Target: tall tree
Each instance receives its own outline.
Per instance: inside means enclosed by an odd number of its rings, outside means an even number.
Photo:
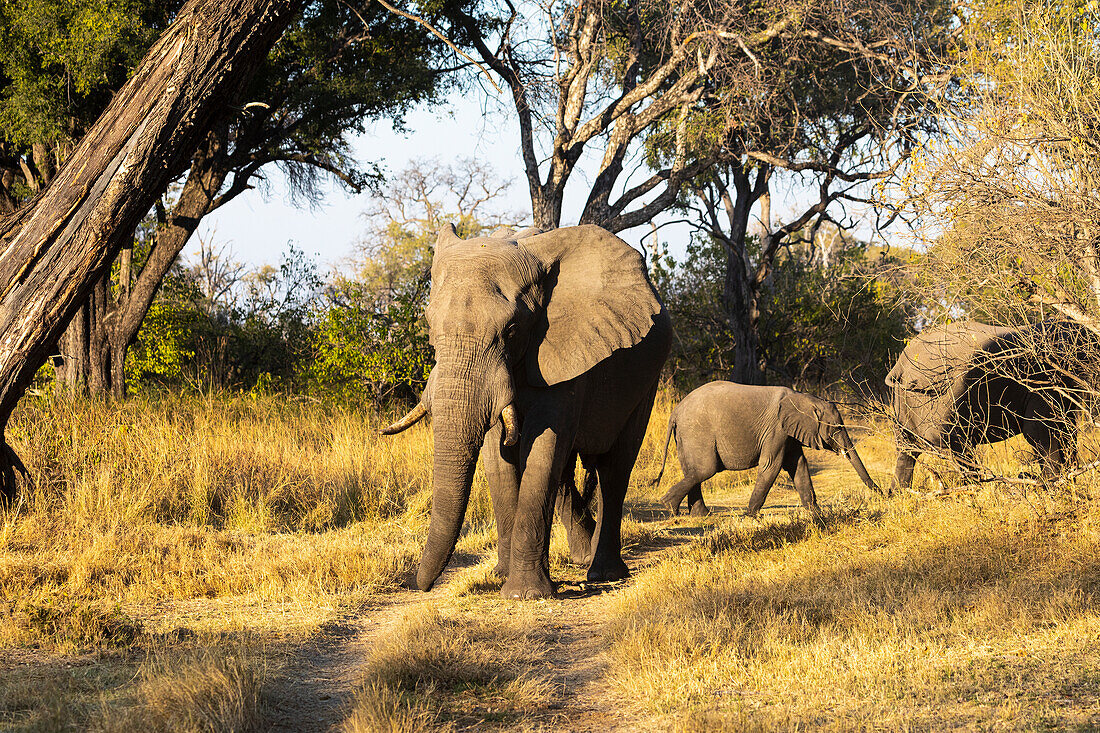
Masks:
[[[466,40],[509,88],[520,128],[522,155],[537,226],[560,226],[565,191],[586,151],[598,140],[603,146],[578,219],[617,231],[652,222],[655,216],[694,197],[698,224],[728,246],[724,297],[730,332],[736,335],[734,378],[752,382],[762,379],[758,339],[759,293],[779,245],[821,217],[837,216],[835,202],[868,196],[857,184],[888,177],[905,157],[918,125],[930,119],[923,91],[944,78],[929,62],[931,51],[947,42],[949,13],[943,0],[831,0],[821,3],[785,0],[666,3],[662,0],[557,0],[517,5],[493,41],[457,19]],[[744,245],[752,211],[767,207],[776,169],[816,178],[817,195],[806,208],[777,226],[765,228],[761,255],[750,263]]]
[[[851,76],[809,66],[829,49],[832,63],[847,57],[888,57],[876,32],[886,17],[901,20],[906,13],[924,11],[920,3],[864,0],[854,14],[847,4],[772,0],[754,3],[689,1],[670,5],[662,0],[555,0],[545,3],[516,4],[493,39],[472,19],[458,14],[454,20],[459,35],[507,85],[520,127],[522,157],[536,226],[560,226],[565,191],[584,154],[598,139],[603,149],[578,220],[619,231],[647,223],[677,201],[687,183],[727,156],[731,140],[755,136],[771,123],[782,124],[776,109],[798,104],[790,95],[804,92],[811,82],[846,82]],[[760,151],[773,157],[783,157],[785,147]],[[810,69],[803,81],[791,75]]]
[[[63,165],[51,184],[24,208],[0,221],[0,386],[0,429],[5,429],[13,409],[75,311],[110,266],[122,243],[131,237],[138,223],[166,188],[173,172],[181,169],[213,123],[238,96],[305,0],[189,0]],[[18,459],[5,441],[0,459],[0,493],[10,497],[15,493]]]
[[[804,240],[813,249],[820,226],[829,221],[845,230],[858,224],[856,211],[866,215],[875,201],[873,187],[894,179],[917,145],[937,132],[934,97],[952,79],[940,57],[953,42],[950,8],[937,0],[866,0],[821,4],[784,33],[783,42],[754,56],[751,82],[746,65],[739,76],[730,76],[703,99],[703,106],[727,108],[728,131],[713,151],[715,164],[688,184],[690,194],[682,206],[696,230],[718,242],[726,253],[722,306],[729,336],[730,378],[747,383],[763,382],[766,356],[762,351],[759,331],[762,291],[771,276],[779,249]],[[800,191],[788,212],[774,212],[771,202],[777,179]],[[757,248],[747,246],[753,217],[757,222]]]
[[[312,199],[321,177],[330,177],[349,189],[358,192],[370,177],[350,154],[350,141],[370,120],[385,116],[398,117],[410,104],[439,92],[450,78],[441,68],[446,48],[412,20],[392,14],[372,2],[359,7],[337,0],[311,2],[271,52],[239,105],[251,102],[243,114],[233,109],[213,127],[190,162],[186,177],[173,203],[158,205],[159,224],[147,255],[139,262],[124,248],[113,276],[97,283],[89,300],[75,317],[58,347],[64,359],[58,375],[69,388],[124,394],[126,354],[163,279],[203,217],[251,188],[267,166],[278,165],[283,169],[297,199]]]

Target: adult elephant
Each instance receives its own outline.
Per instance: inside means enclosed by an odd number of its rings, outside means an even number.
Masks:
[[[648,423],[660,370],[670,349],[671,322],[648,278],[642,255],[613,234],[594,226],[567,227],[544,233],[529,230],[464,240],[448,225],[438,235],[432,266],[432,283],[426,317],[437,361],[419,405],[383,433],[398,433],[430,412],[435,440],[432,511],[428,535],[417,574],[418,588],[429,591],[453,553],[469,499],[479,447],[489,484],[498,531],[498,573],[506,579],[501,592],[504,597],[535,598],[551,596],[548,547],[554,499],[563,483],[563,471],[576,453],[597,472],[600,498],[594,527],[585,523],[579,507],[563,512],[573,544],[572,555],[590,558],[589,581],[620,579],[629,573],[621,557],[620,522],[627,483]]]
[[[977,445],[999,441],[1022,434],[1035,452],[1045,476],[1052,475],[1076,458],[1077,384],[1058,357],[1080,354],[1085,330],[1063,322],[1043,322],[1020,328],[999,327],[970,320],[926,329],[909,341],[885,381],[891,387],[897,445],[897,459],[892,488],[909,488],[917,456],[926,451],[949,452],[967,473],[978,469],[971,453]]]

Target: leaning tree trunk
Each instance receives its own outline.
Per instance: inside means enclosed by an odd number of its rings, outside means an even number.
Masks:
[[[225,151],[227,130],[209,133],[192,160],[188,176],[175,205],[157,232],[145,263],[134,278],[130,259],[132,248],[123,249],[118,259],[120,275],[116,296],[109,297],[109,285],[101,302],[98,285],[71,321],[59,348],[62,363],[57,369],[60,383],[69,394],[90,393],[94,395],[110,393],[113,398],[124,398],[127,390],[125,362],[128,349],[134,342],[161,284],[203,217],[215,208],[215,199],[230,172],[230,163]],[[101,309],[104,316],[97,317]]]
[[[213,121],[239,92],[305,0],[189,0],[66,162],[50,186],[23,209],[0,223],[0,429],[4,429],[16,404],[80,303],[87,299],[96,281],[105,276],[115,255],[168,184],[172,172],[182,169]],[[0,461],[0,493],[13,496],[18,459],[5,443]]]

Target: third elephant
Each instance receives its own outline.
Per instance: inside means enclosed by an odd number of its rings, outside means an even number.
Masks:
[[[670,439],[674,436],[684,477],[660,499],[675,514],[685,496],[690,496],[692,514],[706,513],[699,484],[723,470],[742,470],[759,466],[756,482],[746,512],[751,517],[759,511],[780,471],[787,470],[805,508],[817,510],[817,502],[803,448],[824,449],[845,455],[868,488],[879,490],[859,459],[836,404],[784,387],[747,385],[716,380],[694,390],[673,410],[666,439],[665,459]]]
[[[905,489],[910,486],[917,457],[924,451],[951,455],[969,479],[981,469],[973,454],[976,446],[1022,435],[1033,450],[1045,476],[1052,477],[1076,460],[1077,425],[1083,391],[1075,373],[1096,357],[1096,337],[1089,329],[1068,322],[1046,321],[1014,328],[995,326],[973,320],[929,327],[910,340],[885,380],[892,392],[898,454],[892,488]]]

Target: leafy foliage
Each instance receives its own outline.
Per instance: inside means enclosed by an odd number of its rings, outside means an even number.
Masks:
[[[403,280],[385,303],[367,283],[345,279],[333,288],[334,304],[323,315],[316,329],[314,358],[308,368],[312,380],[325,387],[350,396],[366,395],[379,401],[392,397],[408,399],[415,397],[423,389],[432,365],[432,354],[422,316],[427,299],[427,276]]]
[[[154,2],[147,0],[18,0],[0,4],[0,128],[3,138],[20,148],[43,142],[58,144],[73,142],[97,116],[154,39],[160,34],[182,1]]]
[[[369,231],[361,245],[353,276],[337,278],[330,288],[330,305],[318,321],[314,345],[314,360],[308,368],[309,378],[316,384],[340,393],[379,400],[415,398],[423,390],[433,361],[423,314],[428,301],[433,244],[440,228],[453,223],[460,237],[483,235],[517,215],[495,211],[493,206],[510,183],[498,181],[492,171],[471,159],[461,159],[452,165],[433,160],[415,162],[397,175],[380,193],[368,215]]]
[[[761,302],[761,343],[772,382],[817,388],[842,383],[852,390],[878,389],[909,330],[914,310],[901,298],[899,285],[893,277],[897,259],[858,240],[844,238],[831,250],[827,268],[821,264],[820,254],[803,245],[787,247],[779,257],[772,277],[765,285]],[[680,264],[664,250],[651,263],[651,275],[673,317],[676,332],[670,364],[678,387],[688,390],[708,381],[728,378],[733,359],[733,337],[723,312],[722,297],[725,254],[719,242],[699,235],[689,243],[685,260]],[[758,254],[759,240],[749,236],[750,256]]]
[[[259,389],[275,386],[287,388],[295,386],[303,363],[307,362],[314,325],[314,308],[322,283],[315,264],[291,245],[279,267],[265,266],[246,273],[243,268],[231,268],[231,282],[221,283],[208,275],[216,260],[228,256],[203,257],[189,268],[175,267],[147,315],[136,345],[129,351],[127,369],[132,380],[176,386]]]

